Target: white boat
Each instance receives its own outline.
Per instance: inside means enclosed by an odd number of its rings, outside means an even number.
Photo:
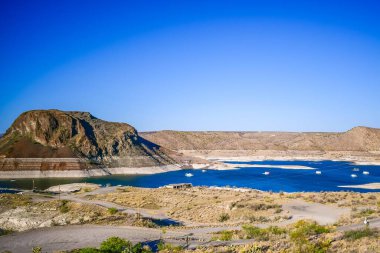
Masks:
[[[191,173],[186,173],[185,176],[188,177],[192,177],[194,175]]]
[[[10,181],[13,182],[17,180],[11,179]]]
[[[351,177],[356,178],[358,176],[355,174],[351,174]]]
[[[367,171],[363,171],[364,176],[365,175],[368,175],[371,174]]]
[[[360,169],[358,168],[354,168],[353,171],[360,171]]]
[[[262,174],[266,175],[269,175],[271,173],[267,171]]]
[[[205,173],[207,171],[204,169],[203,168],[202,173]]]
[[[322,172],[318,170],[315,172],[315,173],[319,175],[323,173]]]

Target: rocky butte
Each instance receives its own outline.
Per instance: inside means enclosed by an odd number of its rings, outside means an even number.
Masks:
[[[133,127],[125,123],[108,122],[97,118],[86,112],[67,112],[56,110],[35,110],[22,113],[0,139],[0,177],[37,177],[64,176],[69,177],[117,174],[146,174],[177,169],[180,165],[181,158],[176,153],[161,147],[141,137]]]

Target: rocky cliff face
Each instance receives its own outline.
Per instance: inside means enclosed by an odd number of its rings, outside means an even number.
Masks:
[[[154,166],[174,163],[175,162],[164,149],[159,146],[140,137],[135,129],[131,126],[125,123],[117,123],[104,121],[93,116],[89,113],[85,112],[67,112],[56,110],[37,110],[25,112],[18,117],[0,140],[0,156],[8,158],[81,158],[86,159],[89,163],[97,166],[118,167],[133,167]]]
[[[170,131],[148,132],[140,134],[145,138],[158,144],[174,150],[271,150],[286,151],[290,150],[301,151],[380,151],[380,129],[361,127],[356,127],[344,133],[306,133],[284,132],[192,132]]]

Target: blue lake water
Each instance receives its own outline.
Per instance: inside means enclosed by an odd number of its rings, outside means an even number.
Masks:
[[[239,162],[227,161],[229,163],[242,165],[240,169],[219,171],[213,170],[207,170],[205,173],[200,170],[185,170],[149,175],[124,175],[84,178],[51,178],[35,179],[35,186],[39,189],[44,189],[53,185],[78,182],[86,182],[107,185],[124,185],[153,188],[175,183],[191,183],[195,186],[220,186],[245,187],[268,191],[272,191],[277,192],[282,191],[289,192],[312,191],[346,191],[369,192],[380,192],[380,190],[370,190],[350,188],[339,188],[338,185],[353,185],[380,182],[380,166],[368,165],[356,165],[348,162],[326,161],[263,161]],[[299,165],[312,167],[321,171],[322,175],[317,175],[314,170],[303,170],[272,168],[244,168],[244,164],[279,165]],[[4,180],[0,180],[0,188],[11,188],[32,189],[32,179],[17,179],[16,181]],[[192,173],[194,177],[185,177],[185,173]],[[370,175],[364,175],[362,171],[368,171]],[[264,171],[269,171],[270,175],[264,175]],[[350,174],[356,174],[357,178],[352,178]],[[352,171],[357,167],[360,171]]]

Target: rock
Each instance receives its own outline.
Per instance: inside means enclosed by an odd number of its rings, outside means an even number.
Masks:
[[[41,163],[39,170],[55,170],[80,169],[84,170],[101,167],[145,167],[167,165],[177,163],[170,155],[175,153],[165,149],[139,136],[138,132],[130,125],[125,123],[109,122],[99,119],[87,112],[67,112],[56,110],[35,110],[22,113],[15,121],[0,140],[0,156],[7,158],[0,160],[0,170],[33,170],[33,166],[26,161],[14,161],[9,159],[14,158],[81,158],[81,162],[49,161]],[[8,163],[4,167],[1,163]]]
[[[45,191],[59,193],[68,193],[77,192],[83,189],[95,190],[96,189],[100,188],[99,185],[95,184],[85,183],[71,183],[73,184],[68,184],[53,186],[46,189]]]

